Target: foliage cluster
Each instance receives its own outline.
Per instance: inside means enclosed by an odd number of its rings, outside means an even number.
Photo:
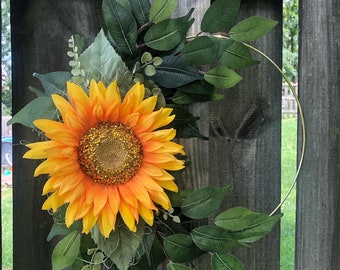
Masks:
[[[146,86],[147,96],[158,95],[158,107],[172,106],[175,119],[171,124],[177,131],[177,138],[197,137],[207,139],[199,130],[196,121],[200,118],[192,115],[184,105],[196,102],[205,102],[224,98],[216,90],[231,88],[243,79],[235,70],[259,63],[252,58],[247,42],[260,38],[269,32],[278,22],[261,17],[250,17],[234,25],[240,4],[240,0],[216,0],[203,15],[200,34],[187,38],[187,33],[194,20],[191,16],[193,9],[185,16],[177,18],[171,16],[177,4],[177,0],[155,0],[151,2],[144,0],[104,0],[102,6],[105,28],[100,31],[93,42],[87,48],[85,39],[76,35],[69,40],[70,71],[33,75],[41,82],[43,89],[29,88],[38,96],[14,116],[10,123],[19,123],[34,129],[32,122],[36,119],[45,118],[61,120],[51,98],[51,93],[57,93],[66,97],[65,88],[65,81],[74,81],[86,90],[91,79],[107,84],[116,79],[123,95],[137,80]],[[190,269],[191,260],[205,253],[211,254],[211,267],[215,270],[227,268],[237,270],[244,268],[240,260],[228,253],[234,247],[246,247],[269,233],[281,216],[270,216],[241,207],[228,209],[214,217],[231,186],[223,188],[207,187],[192,191],[184,190],[177,193],[169,193],[173,207],[171,211],[159,210],[154,226],[150,227],[142,222],[138,224],[137,232],[131,232],[122,224],[105,239],[95,227],[89,235],[82,235],[79,222],[67,229],[64,222],[64,208],[60,209],[54,216],[55,222],[48,239],[58,235],[66,236],[55,247],[52,258],[53,269],[62,269],[70,265],[75,269],[145,269],[156,269],[165,258],[169,260],[168,269]],[[207,71],[201,71],[198,66],[207,66]]]

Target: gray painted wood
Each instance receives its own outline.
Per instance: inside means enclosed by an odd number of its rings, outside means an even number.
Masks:
[[[259,212],[270,213],[280,201],[280,172],[281,122],[281,77],[269,63],[258,57],[254,56],[261,60],[261,64],[244,70],[240,72],[244,79],[237,87],[225,91],[226,96],[224,101],[213,104],[210,108],[210,135],[209,148],[210,184],[222,186],[232,182],[234,188],[227,200],[226,206],[243,206]],[[245,269],[280,269],[279,230],[277,225],[272,233],[247,249],[241,249],[233,252],[245,263]],[[268,1],[258,0],[256,1],[242,1],[240,19],[255,15],[281,21],[282,1]],[[281,32],[281,25],[278,25],[269,35],[252,44],[272,58],[276,63],[280,64],[282,47]]]
[[[20,109],[34,97],[28,90],[29,85],[38,86],[37,80],[32,77],[33,72],[44,73],[65,69],[69,60],[66,54],[69,37],[73,34],[78,33],[90,39],[99,29],[99,20],[91,20],[87,18],[100,18],[100,11],[97,7],[96,1],[90,0],[70,1],[66,0],[50,1],[41,0],[21,1],[11,1],[12,26],[13,84],[13,113]],[[44,177],[33,178],[33,171],[37,164],[33,161],[21,159],[26,149],[20,142],[30,142],[37,141],[36,133],[19,125],[13,125],[14,145],[13,157],[14,163],[14,245],[14,269],[20,270],[29,269],[46,270],[51,268],[51,259],[52,243],[45,241],[51,227],[52,220],[46,211],[40,210],[44,199],[41,195],[43,185],[45,181]]]
[[[340,124],[340,75],[339,71],[340,51],[340,1],[335,0],[323,1],[313,0],[309,1],[300,0],[300,27],[299,94],[305,115],[307,133],[306,156],[297,185],[297,218],[296,241],[296,269],[302,270],[333,269],[340,269]]]

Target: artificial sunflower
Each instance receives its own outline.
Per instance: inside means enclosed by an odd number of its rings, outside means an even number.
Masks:
[[[175,115],[170,115],[172,110],[168,107],[154,111],[158,97],[154,96],[144,99],[145,90],[143,84],[137,83],[130,89],[122,100],[116,80],[107,87],[101,82],[96,83],[93,79],[90,84],[89,95],[81,87],[71,82],[67,82],[67,96],[68,100],[57,94],[52,95],[53,102],[61,114],[63,122],[46,119],[39,119],[34,122],[35,126],[42,131],[49,140],[28,144],[29,149],[23,157],[31,159],[46,159],[35,170],[35,175],[48,174],[50,179],[44,184],[43,195],[50,194],[41,208],[47,210],[51,209],[55,212],[62,205],[67,204],[65,219],[67,227],[82,218],[83,233],[88,233],[93,226],[97,223],[102,234],[106,237],[115,229],[116,218],[119,214],[129,229],[134,232],[140,217],[151,226],[154,219],[154,211],[158,211],[158,204],[165,209],[171,209],[171,203],[164,189],[177,192],[178,188],[174,182],[174,177],[166,171],[177,171],[184,168],[183,161],[177,159],[174,155],[184,153],[182,146],[171,141],[177,132],[173,129],[159,129],[173,121]]]

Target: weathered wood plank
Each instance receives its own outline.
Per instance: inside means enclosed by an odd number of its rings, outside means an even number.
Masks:
[[[97,1],[90,0],[70,1],[66,0],[54,1],[37,0],[25,1],[16,0],[11,2],[13,73],[13,112],[16,112],[32,99],[33,95],[27,91],[29,85],[37,85],[37,81],[32,76],[33,72],[44,73],[65,69],[69,60],[66,55],[68,40],[72,34],[78,33],[89,38],[96,34],[99,29],[99,19],[92,18],[100,18],[100,9],[98,9]],[[46,238],[50,229],[52,220],[46,211],[40,211],[44,199],[41,195],[44,178],[33,179],[33,173],[35,166],[34,162],[22,159],[22,155],[26,150],[24,146],[20,145],[20,141],[37,141],[36,134],[16,124],[13,129],[14,145],[13,157],[14,161],[14,233],[14,269],[20,270],[25,269],[51,269],[51,251],[53,243],[47,243]]]
[[[210,184],[222,186],[233,182],[234,188],[227,200],[226,206],[244,206],[258,212],[270,213],[280,201],[280,165],[281,129],[281,98],[282,88],[281,77],[269,63],[262,59],[259,65],[240,71],[244,79],[236,88],[225,90],[225,100],[212,105],[210,109],[210,121],[211,127],[209,149],[209,158]],[[280,269],[279,232],[279,226],[276,226],[275,230],[267,237],[253,245],[248,249],[241,249],[234,252],[245,263],[245,269]],[[257,0],[255,1],[242,1],[239,19],[256,15],[281,21],[282,1],[273,1]],[[281,55],[282,45],[280,24],[270,34],[253,44],[267,54],[279,64],[281,63]]]
[[[296,269],[339,269],[340,265],[340,125],[340,75],[339,71],[340,53],[340,2],[336,0],[323,1],[313,0],[309,1],[300,0],[300,27],[299,94],[305,115],[307,131],[307,139],[305,160],[297,185],[297,218],[296,241]]]

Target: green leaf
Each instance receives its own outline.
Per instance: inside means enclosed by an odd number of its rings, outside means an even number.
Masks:
[[[167,270],[188,270],[193,269],[189,267],[181,264],[174,263],[170,263],[168,264],[167,265]]]
[[[191,41],[192,42],[187,43],[181,52],[184,59],[190,63],[194,65],[206,65],[214,63],[221,55],[223,51],[227,48],[229,41],[227,40],[209,36],[200,36]]]
[[[182,207],[182,213],[188,217],[195,219],[199,219],[206,218],[219,209],[226,195],[231,189],[233,185],[229,185],[225,188],[207,187],[196,190],[189,194],[187,198],[184,201]]]
[[[52,255],[52,269],[54,270],[58,270],[66,268],[68,266],[72,265],[75,260],[76,260],[79,253],[80,243],[80,234],[78,231],[74,231],[70,233],[59,242],[58,243],[54,249]]]
[[[244,45],[241,43],[236,41],[230,40],[231,42],[230,44],[223,53],[221,57],[220,59],[219,57],[219,62],[225,66],[232,69],[236,69],[260,63],[257,61],[253,60],[248,48]]]
[[[227,32],[230,26],[233,22],[237,16],[241,0],[216,0],[207,10],[202,19],[201,26],[201,31],[211,33],[222,32]]]
[[[146,270],[144,269],[153,270],[157,270],[159,265],[165,258],[163,247],[160,242],[157,238],[154,238],[154,239],[150,254],[150,261],[147,257],[145,253],[137,263],[131,266],[130,266],[129,270]]]
[[[233,270],[243,270],[245,269],[244,266],[240,260],[236,257],[230,254],[224,253],[214,253],[211,260],[212,270],[226,270],[224,269]]]
[[[167,254],[170,258],[172,261],[182,263],[189,262],[204,253],[204,252],[197,247],[192,240],[192,239],[189,235],[185,234],[175,234],[168,236],[164,241],[164,247]]]
[[[129,0],[130,6],[131,6],[132,12],[136,19],[139,25],[143,25],[147,23],[148,22],[149,14],[151,6],[149,0]]]
[[[193,19],[186,21],[181,18],[174,19],[167,19],[160,22],[151,26],[146,33],[144,37],[144,41],[147,46],[153,49],[161,51],[167,51],[172,49],[176,47],[182,40],[186,38],[187,31],[193,23]]]
[[[77,230],[80,231],[82,227],[82,224],[80,220],[74,222],[68,229],[65,223],[58,223],[54,222],[50,231],[47,237],[47,241],[50,241],[54,236],[61,235],[61,236],[66,235],[73,231]]]
[[[23,125],[31,128],[35,128],[33,121],[39,119],[56,119],[57,114],[57,110],[53,102],[51,97],[38,97],[27,104],[18,112],[12,117],[8,123],[10,125],[17,123],[19,123]]]
[[[157,23],[166,19],[169,18],[175,9],[177,5],[178,0],[154,0],[152,3],[149,18],[149,20],[154,23]]]
[[[262,37],[268,33],[273,27],[277,25],[278,22],[273,20],[268,19],[263,17],[254,16],[243,20],[235,25],[230,31],[229,34],[232,39],[239,41],[250,41],[258,39]]]
[[[172,115],[173,114],[177,115],[176,116],[172,123],[167,126],[169,128],[173,127],[176,131],[176,137],[179,138],[186,138],[197,137],[201,139],[208,140],[208,137],[205,136],[201,134],[197,125],[197,120],[199,120],[199,117],[195,117],[187,110],[182,107],[174,105],[175,106],[171,106],[173,109]]]
[[[227,210],[218,215],[215,219],[215,224],[220,227],[233,231],[232,235],[234,237],[242,242],[248,243],[257,241],[266,235],[270,232],[272,228],[282,216],[282,214],[271,216],[261,213],[256,213],[246,208],[242,207],[236,207]]]
[[[103,237],[97,225],[91,230],[91,234],[94,241],[98,246],[101,251],[112,260],[120,270],[127,270],[134,260],[138,255],[138,248],[141,244],[143,239],[144,234],[144,230],[145,224],[141,220],[137,226],[137,231],[133,232],[128,229],[120,218],[117,222],[115,231],[112,231],[108,239]]]
[[[242,77],[235,72],[235,71],[224,66],[219,66],[210,70],[204,75],[204,79],[211,84],[218,88],[230,88],[234,86],[243,79],[242,78]]]
[[[137,38],[137,24],[135,19],[130,10],[126,9],[115,0],[103,0],[102,9],[104,20],[107,26],[108,30],[116,44],[123,52],[131,56],[135,50],[136,46]]]
[[[130,87],[132,83],[132,76],[129,71],[127,67],[120,56],[116,52],[107,39],[102,29],[98,34],[93,43],[81,54],[79,58],[81,65],[81,67],[85,72],[86,79],[90,81],[93,79],[97,81],[101,81],[107,85],[113,81],[117,80],[120,87],[120,90],[127,91]],[[126,78],[126,74],[130,74],[131,78],[127,77]]]
[[[203,77],[196,70],[180,57],[172,56],[165,56],[161,65],[156,66],[156,74],[151,78],[161,86],[168,88],[175,88],[187,84],[196,80],[202,80]]]
[[[205,225],[207,226],[196,227],[192,232],[192,238],[195,244],[201,249],[210,252],[220,252],[229,250],[234,247],[241,246],[242,244],[232,237],[232,235],[226,230],[220,227],[215,226],[211,225]]]
[[[188,104],[194,102],[203,102],[207,101],[214,100],[217,94],[216,95],[215,87],[212,85],[203,80],[199,80],[201,81],[196,81],[178,88],[178,89],[173,97],[172,101],[177,104]]]
[[[61,72],[53,72],[45,74],[34,73],[32,77],[38,78],[44,89],[46,96],[48,96],[52,94],[57,93],[61,95],[65,93],[66,87],[66,82],[72,79],[72,74],[69,72],[63,72],[59,71]]]

